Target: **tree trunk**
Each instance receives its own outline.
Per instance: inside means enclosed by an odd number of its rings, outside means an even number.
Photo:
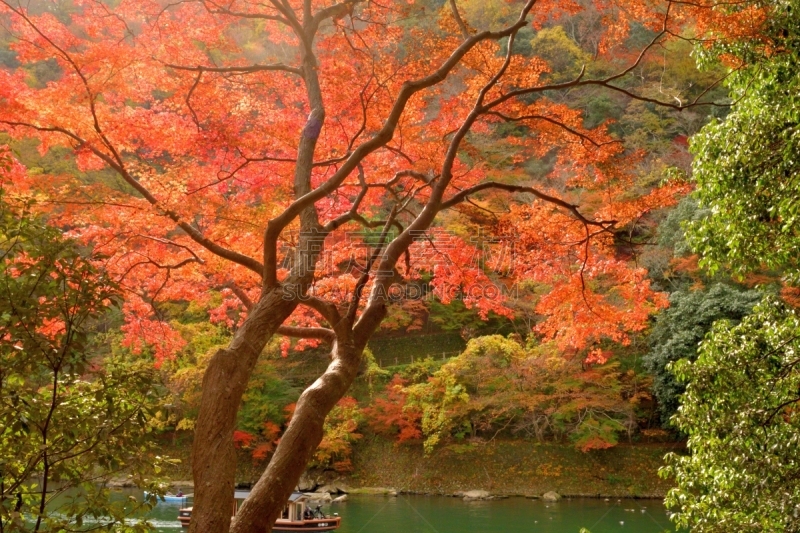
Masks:
[[[270,532],[323,436],[323,424],[327,415],[346,392],[356,377],[360,365],[363,346],[356,346],[350,339],[338,340],[332,350],[333,360],[324,374],[301,395],[289,426],[283,436],[267,468],[240,509],[231,528],[231,533],[261,533]]]
[[[267,342],[298,305],[295,299],[286,299],[282,290],[278,288],[264,294],[255,305],[227,348],[219,350],[212,358],[204,375],[200,410],[195,430],[192,454],[192,468],[196,494],[189,533],[225,533],[229,531],[232,512],[236,463],[233,435],[238,409],[252,371]]]

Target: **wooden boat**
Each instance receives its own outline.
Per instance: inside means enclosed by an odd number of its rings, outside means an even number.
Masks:
[[[312,510],[308,505],[309,497],[304,494],[295,492],[291,495],[281,516],[276,522],[272,530],[279,533],[312,531],[323,532],[336,530],[340,527],[341,519],[338,515],[327,517],[320,511],[319,506]],[[184,528],[188,528],[191,518],[193,507],[179,509],[178,520]],[[249,495],[250,491],[236,490],[234,496],[233,516],[235,516],[241,504]]]
[[[172,504],[187,505],[188,499],[192,497],[192,495],[180,495],[180,496],[169,493],[165,494],[165,495],[157,497],[157,503],[162,503],[160,502]],[[144,493],[144,498],[147,498],[149,493],[146,490]]]

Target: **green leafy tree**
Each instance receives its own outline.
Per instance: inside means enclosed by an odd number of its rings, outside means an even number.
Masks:
[[[733,74],[729,83],[731,95],[736,102],[726,119],[708,125],[693,139],[691,148],[696,158],[693,166],[697,187],[696,195],[702,207],[710,210],[708,217],[690,224],[689,241],[702,256],[702,263],[712,270],[727,267],[740,274],[763,266],[789,270],[790,278],[796,282],[800,271],[800,234],[797,230],[800,222],[800,161],[797,156],[800,150],[800,3],[796,0],[774,1],[770,25],[761,41],[750,41],[711,51],[710,62],[719,53],[732,54],[753,65]]]
[[[584,66],[591,61],[591,56],[580,48],[578,44],[566,34],[562,26],[553,26],[539,31],[531,41],[532,54],[543,59],[548,63],[551,71],[548,75],[553,81],[562,82],[573,79],[579,74]]]
[[[423,443],[426,453],[431,453],[438,444],[465,427],[465,420],[457,413],[469,402],[469,397],[463,386],[457,383],[455,377],[450,373],[439,371],[427,383],[413,385],[408,388],[408,404],[421,412],[421,427],[425,439]]]
[[[650,351],[644,358],[644,366],[653,376],[653,392],[658,402],[663,421],[667,424],[671,416],[677,411],[680,397],[684,390],[684,385],[677,381],[668,367],[672,362],[684,359],[691,361],[696,359],[698,345],[703,339],[717,320],[725,319],[737,322],[751,311],[752,307],[761,299],[761,292],[753,290],[744,290],[728,285],[718,283],[701,290],[680,290],[670,294],[670,307],[658,315],[649,339]]]
[[[296,402],[302,391],[281,376],[273,361],[265,357],[258,362],[245,392],[236,427],[241,430],[257,434],[262,432],[267,422],[280,426],[285,420],[285,406]]]
[[[674,522],[695,532],[747,531],[796,531],[800,529],[798,419],[800,376],[797,357],[800,326],[797,315],[775,297],[769,297],[737,326],[719,321],[701,346],[697,362],[682,360],[673,365],[677,376],[688,384],[675,420],[677,427],[688,435],[689,456],[670,455],[663,475],[674,478],[677,486],[669,492],[666,503],[674,508]],[[800,276],[798,265],[798,222],[800,171],[797,160],[800,113],[798,94],[800,58],[800,1],[780,0],[772,3],[762,37],[701,51],[705,61],[713,61],[722,54],[745,65],[728,81],[736,104],[725,120],[708,125],[692,143],[698,200],[710,215],[689,225],[689,240],[711,272],[728,268],[740,275],[767,267],[781,272],[789,284],[796,284]]]
[[[774,297],[769,297],[735,327],[730,321],[718,321],[700,349],[698,359],[694,362],[684,359],[673,365],[677,376],[688,383],[681,408],[674,420],[678,428],[688,435],[689,455],[670,454],[661,475],[675,477],[677,486],[668,492],[666,504],[676,509],[672,517],[676,524],[696,532],[780,532],[800,530],[800,478],[797,473],[800,462],[800,358],[800,317]]]
[[[29,214],[27,206],[9,202],[0,188],[0,531],[42,531],[103,530],[148,531],[148,523],[126,520],[156,501],[142,503],[114,500],[103,483],[111,476],[129,475],[137,485],[160,494],[154,475],[161,464],[149,431],[148,420],[160,402],[153,389],[154,372],[148,363],[93,357],[92,324],[117,300],[118,288],[94,265],[95,258],[84,254],[58,231]],[[10,170],[7,162],[0,171]]]
[[[649,276],[654,282],[654,287],[671,292],[682,290],[691,290],[691,286],[699,281],[708,282],[697,265],[697,255],[693,253],[686,240],[685,225],[692,221],[701,219],[706,215],[706,211],[699,209],[696,201],[691,195],[686,197],[659,222],[656,232],[655,246],[649,247],[640,257],[641,264],[648,269]]]

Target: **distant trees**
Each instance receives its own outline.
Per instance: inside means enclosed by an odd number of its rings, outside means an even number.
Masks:
[[[385,397],[378,397],[374,399],[371,405],[364,409],[364,413],[372,430],[377,433],[395,438],[398,443],[420,439],[422,435],[421,428],[421,411],[417,406],[408,403],[408,392],[406,388],[408,381],[402,378],[399,374],[395,374],[387,385]]]
[[[645,384],[636,389],[631,375],[626,376],[617,363],[584,366],[579,359],[567,360],[551,344],[522,346],[518,341],[495,334],[470,340],[465,351],[432,371],[409,382],[396,375],[388,385],[386,398],[378,398],[368,410],[371,427],[380,433],[393,436],[400,442],[422,438],[427,452],[462,439],[479,435],[486,438],[504,431],[542,440],[567,438],[578,448],[585,451],[610,447],[617,443],[620,435],[633,432],[638,424],[638,404],[649,397]]]

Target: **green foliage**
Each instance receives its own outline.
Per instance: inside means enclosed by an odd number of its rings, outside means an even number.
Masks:
[[[36,88],[45,88],[48,82],[58,80],[63,74],[57,62],[53,59],[28,64],[23,67],[27,73],[27,77],[26,81],[29,86]]]
[[[407,389],[408,404],[421,411],[421,426],[425,439],[423,444],[426,453],[430,453],[442,440],[450,437],[458,429],[463,427],[464,422],[452,412],[468,402],[469,398],[462,385],[458,384],[451,373],[439,371],[426,383],[413,385]]]
[[[797,315],[774,296],[768,297],[737,325],[719,320],[701,345],[696,363],[683,359],[673,364],[676,376],[687,383],[681,406],[673,419],[677,428],[688,435],[689,456],[670,455],[663,475],[674,479],[677,486],[668,493],[667,504],[674,507],[674,523],[698,532],[746,531],[796,531],[800,526],[800,485],[797,477],[800,374],[797,370],[798,335],[800,326]],[[797,162],[800,135],[800,76],[800,1],[781,0],[764,5],[771,8],[764,33],[756,39],[747,39],[697,51],[706,65],[723,55],[736,57],[748,66],[734,73],[728,82],[735,103],[727,119],[707,125],[692,141],[697,200],[708,215],[689,224],[688,240],[712,273],[729,269],[739,275],[765,268],[779,270],[792,285],[800,281],[797,258],[800,169]]]
[[[700,210],[696,200],[689,195],[681,201],[667,216],[659,226],[658,231],[658,245],[673,250],[673,257],[682,257],[693,253],[686,240],[684,224],[700,220],[707,215],[707,211]]]
[[[800,281],[800,265],[797,260],[800,247],[800,234],[797,229],[800,218],[800,162],[797,157],[800,145],[800,1],[784,0],[774,3],[773,33],[760,40],[716,52],[733,52],[745,59],[760,58],[757,63],[733,75],[728,83],[736,105],[724,121],[709,124],[692,141],[692,152],[697,156],[693,166],[697,187],[696,195],[702,207],[710,209],[709,217],[690,225],[689,241],[702,256],[702,264],[714,271],[725,266],[740,274],[764,266],[783,269],[792,281]]]
[[[668,454],[668,465],[660,474],[674,478],[677,486],[668,493],[666,504],[677,509],[672,518],[679,526],[689,528],[694,532],[779,532],[800,530],[800,479],[797,474],[800,457],[800,370],[797,363],[800,350],[800,317],[774,297],[768,297],[737,326],[722,320],[715,324],[711,334],[702,344],[697,362],[682,360],[674,364],[675,375],[688,383],[682,406],[674,420],[677,427],[688,435],[689,455]]]
[[[620,102],[611,95],[606,94],[602,94],[588,100],[585,105],[584,116],[584,125],[588,128],[595,128],[610,119],[615,120],[619,119],[622,115],[624,108]],[[612,125],[612,131],[615,127]]]
[[[343,397],[328,415],[323,426],[324,433],[323,438],[309,464],[310,467],[325,468],[331,468],[341,473],[352,470],[351,456],[352,452],[352,444],[361,439],[362,435],[356,432],[363,419],[361,412],[356,401],[350,397]]]
[[[280,376],[272,360],[262,356],[257,364],[252,374],[247,388],[244,394],[238,416],[237,427],[242,430],[258,435],[262,434],[267,422],[280,426],[284,422],[286,406],[297,401],[302,390]]]
[[[402,368],[399,374],[402,378],[413,384],[427,382],[428,379],[433,376],[435,372],[439,370],[444,363],[429,357],[428,358],[417,360],[409,364]]]
[[[695,261],[691,259],[692,252],[686,240],[684,226],[688,222],[702,218],[706,213],[698,209],[697,201],[688,195],[675,206],[658,225],[656,232],[656,246],[647,247],[640,259],[641,263],[648,271],[649,276],[655,283],[656,288],[669,291],[688,290],[702,274],[695,265]]]
[[[149,433],[149,420],[160,403],[153,384],[158,380],[149,364],[110,357],[100,359],[91,355],[96,349],[92,326],[118,298],[118,288],[93,264],[98,258],[82,254],[76,245],[29,213],[28,206],[9,203],[0,188],[0,531],[59,531],[79,529],[90,520],[97,522],[100,530],[148,531],[147,523],[126,522],[131,514],[155,504],[155,500],[141,504],[113,500],[103,484],[110,476],[129,475],[136,484],[156,494],[161,493],[154,477],[163,462]]]
[[[507,25],[515,19],[518,14],[516,7],[511,5],[504,0],[464,0],[457,3],[462,15],[467,23],[477,28],[484,29],[498,29]],[[451,10],[450,6],[445,2],[443,10]]]
[[[456,299],[445,305],[437,300],[430,301],[430,321],[445,331],[459,332],[463,338],[468,338],[479,332],[491,331],[501,326],[506,321],[494,314],[490,314],[488,320],[481,318],[477,309],[469,309],[462,300]]]
[[[7,68],[12,69],[18,68],[20,64],[17,60],[17,54],[9,48],[10,40],[8,33],[3,31],[4,32],[0,32],[0,64]]]
[[[57,146],[50,147],[45,154],[40,154],[40,142],[32,138],[13,140],[5,133],[0,133],[0,144],[8,144],[12,149],[16,157],[28,170],[29,174],[45,174],[53,176],[53,186],[71,187],[76,185],[60,180],[62,175],[74,176],[79,182],[78,187],[91,183],[100,183],[110,189],[130,193],[132,189],[111,169],[84,172],[79,170],[72,150],[68,148]]]
[[[553,82],[563,82],[577,78],[583,66],[591,60],[591,56],[580,48],[578,44],[567,35],[560,25],[540,30],[530,42],[533,55],[542,59],[549,65],[550,71],[546,77]]]
[[[191,304],[184,314],[173,324],[182,337],[187,339],[187,344],[175,360],[166,360],[162,369],[166,375],[166,379],[171,395],[171,408],[163,429],[188,430],[193,429],[199,408],[203,375],[210,359],[217,350],[227,345],[230,339],[230,333],[222,326],[204,322],[195,322],[190,319],[188,324],[179,323],[186,320],[186,315],[194,315]],[[125,351],[119,347],[120,337],[118,333],[113,341],[116,350]]]
[[[483,432],[495,435],[506,429],[542,440],[547,437],[568,438],[582,451],[611,447],[617,443],[619,433],[632,430],[636,420],[636,405],[647,393],[627,391],[626,377],[615,362],[583,369],[579,361],[565,359],[552,345],[524,347],[514,339],[494,335],[472,339],[462,354],[450,360],[426,380],[407,387],[405,402],[421,414],[421,428],[426,452],[430,453],[436,446],[453,438],[457,440]]]
[[[672,112],[661,107],[649,103],[636,100],[629,103],[620,119],[620,126],[625,133],[625,138],[634,146],[652,151],[664,151],[673,143],[673,139],[682,132],[675,116]]]
[[[377,361],[384,367],[410,363],[412,359],[416,361],[431,357],[435,358],[440,357],[444,353],[451,355],[464,349],[466,344],[462,337],[456,332],[441,333],[420,335],[416,334],[408,334],[401,336],[380,337],[371,339],[368,345]]]
[[[365,348],[362,355],[364,362],[364,371],[363,376],[367,382],[368,390],[370,396],[374,395],[374,382],[386,378],[390,375],[389,371],[383,369],[376,360],[372,352],[369,348]]]
[[[717,320],[726,319],[736,322],[749,313],[752,308],[761,298],[761,293],[753,290],[745,290],[719,283],[701,290],[682,290],[674,292],[670,295],[670,307],[658,315],[649,339],[650,351],[644,358],[644,366],[653,376],[653,392],[658,401],[662,419],[666,425],[673,414],[677,411],[680,397],[684,389],[668,368],[670,363],[682,359],[694,361],[697,355],[697,347]]]

